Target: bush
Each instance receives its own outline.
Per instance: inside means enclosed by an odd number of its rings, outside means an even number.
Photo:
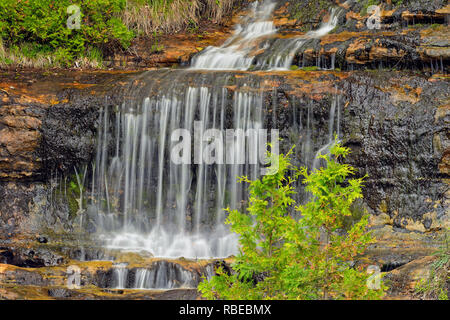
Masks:
[[[126,4],[126,0],[81,0],[76,2],[69,0],[29,0],[25,1],[9,0],[1,0],[0,5],[0,34],[7,46],[19,45],[24,42],[30,42],[42,47],[46,51],[53,51],[56,57],[64,64],[70,64],[78,57],[84,54],[89,44],[102,48],[119,45],[125,48],[129,45],[134,35],[116,16],[124,9]],[[81,29],[67,29],[67,21],[70,15],[66,9],[73,4],[79,5],[81,13]]]
[[[105,54],[109,55],[117,50],[127,49],[135,35],[145,35],[152,38],[155,32],[161,33],[176,32],[182,29],[190,28],[197,30],[200,19],[209,19],[214,23],[218,23],[233,10],[233,6],[242,0],[77,0],[1,0],[0,5],[0,37],[4,42],[5,48],[4,52],[0,52],[0,66],[14,64],[23,67],[39,67],[81,65],[91,67],[103,65],[97,58]],[[72,5],[76,5],[80,8],[81,20],[81,29],[71,29],[67,28],[68,17],[73,17],[73,12],[67,14],[67,8]],[[33,47],[33,55],[19,52],[22,47],[26,48]],[[157,44],[152,47],[154,52],[159,52],[163,47]],[[95,60],[91,61],[89,59],[93,52]],[[94,50],[100,50],[100,55]]]
[[[354,266],[354,259],[364,252],[366,245],[373,241],[366,231],[367,216],[354,223],[345,230],[346,219],[352,215],[351,206],[357,198],[361,198],[362,178],[348,179],[355,171],[350,165],[338,163],[340,159],[345,158],[349,150],[336,143],[331,148],[330,154],[319,156],[326,161],[326,166],[309,174],[305,168],[298,170],[290,164],[291,151],[286,155],[279,155],[278,172],[273,175],[264,176],[260,180],[250,181],[244,176],[239,180],[249,183],[250,194],[248,211],[250,215],[227,209],[229,213],[227,222],[240,237],[240,252],[232,265],[233,272],[227,272],[219,267],[216,271],[217,275],[199,284],[199,289],[203,296],[209,299],[379,299],[384,293],[384,285],[378,290],[369,289],[366,284],[369,276],[363,269]],[[295,204],[291,196],[294,192],[294,183],[299,175],[303,176],[307,191],[311,192],[311,199],[306,205],[297,207],[303,217],[297,221],[288,210]]]

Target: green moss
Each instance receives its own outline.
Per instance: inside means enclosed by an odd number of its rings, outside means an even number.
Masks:
[[[369,13],[367,13],[367,9],[372,5],[384,6],[385,4],[385,2],[384,1],[376,0],[358,0],[358,4],[359,2],[362,6],[360,13],[361,16],[365,16]],[[399,7],[399,6],[403,5],[403,0],[391,0],[393,8]]]
[[[380,0],[360,0],[357,2],[359,2],[364,5],[363,6],[360,12],[361,17],[362,16],[366,16],[368,14],[367,11],[368,8],[373,5],[380,5]]]
[[[308,0],[304,1],[296,0],[291,2],[289,10],[291,18],[295,19],[303,24],[302,25],[301,30],[305,31],[311,29],[312,25],[316,24],[320,17],[321,13],[327,12],[330,7],[329,1],[325,0]]]
[[[302,67],[301,70],[306,71],[318,71],[319,69],[319,67],[315,66],[311,66],[307,67]]]

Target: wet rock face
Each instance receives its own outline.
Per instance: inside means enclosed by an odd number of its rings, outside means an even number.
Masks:
[[[393,219],[394,226],[412,230],[423,231],[437,228],[436,219],[443,220],[448,210],[448,201],[445,194],[449,186],[443,182],[448,176],[438,169],[444,155],[442,151],[449,148],[448,139],[440,139],[448,134],[448,126],[445,119],[450,116],[435,118],[440,104],[447,99],[447,86],[445,82],[433,83],[425,79],[404,77],[400,78],[396,84],[388,79],[355,75],[348,78],[343,85],[343,89],[349,97],[349,103],[345,110],[343,125],[343,136],[347,144],[353,151],[347,161],[359,169],[360,174],[368,174],[364,195],[366,201],[373,214],[386,213]],[[440,145],[435,144],[436,139],[440,141]],[[383,85],[383,80],[390,84]]]
[[[0,181],[0,232],[2,236],[7,238],[16,233],[23,233],[37,232],[42,226],[37,224],[36,217],[41,215],[49,210],[47,187],[43,184],[39,182],[10,182]]]
[[[449,203],[448,172],[449,129],[448,88],[448,82],[414,76],[413,74],[378,72],[354,72],[344,79],[333,81],[341,95],[341,118],[340,122],[341,138],[345,146],[351,147],[351,153],[345,161],[356,168],[360,176],[368,175],[363,189],[365,206],[372,215],[385,215],[389,217],[386,223],[399,230],[403,230],[423,232],[442,229],[448,224]],[[266,102],[276,111],[276,123],[269,114],[267,126],[279,128],[282,139],[280,146],[285,153],[295,144],[297,158],[293,160],[296,165],[305,165],[302,154],[305,142],[306,114],[310,108],[312,123],[311,139],[317,147],[326,143],[332,97],[323,94],[319,99],[313,90],[302,95],[300,91],[301,84],[296,91],[285,82],[278,87],[276,99],[271,95]],[[271,102],[276,100],[277,105],[275,109]],[[322,78],[322,86],[327,78]],[[308,97],[309,93],[316,98]]]
[[[448,212],[448,186],[445,182],[449,177],[449,139],[448,82],[434,78],[427,78],[403,72],[394,73],[374,71],[346,73],[308,72],[276,73],[264,78],[273,84],[274,89],[269,87],[265,95],[266,128],[280,128],[282,151],[286,152],[293,144],[297,145],[295,165],[304,165],[301,145],[306,143],[307,114],[310,113],[311,139],[316,149],[309,151],[313,156],[319,147],[327,143],[330,107],[335,89],[339,92],[341,113],[340,124],[342,141],[353,150],[347,161],[358,169],[360,175],[369,174],[364,190],[365,202],[370,212],[375,215],[388,215],[388,224],[397,228],[422,232],[439,229],[445,223]],[[21,150],[12,138],[0,146],[0,150],[16,150],[15,156],[0,168],[0,229],[6,237],[15,233],[37,233],[48,227],[58,232],[72,232],[77,223],[77,199],[57,201],[57,196],[68,194],[70,183],[56,185],[52,182],[56,176],[67,177],[74,173],[74,168],[90,163],[95,156],[96,148],[96,137],[101,107],[108,106],[111,110],[121,102],[119,91],[123,84],[110,75],[101,92],[91,94],[91,88],[67,89],[60,91],[57,97],[60,102],[54,105],[44,104],[34,107],[24,102],[13,110],[27,110],[28,117],[21,112],[14,123],[7,118],[14,113],[7,103],[4,113],[1,129],[22,136],[23,130],[37,133],[32,152],[28,152],[28,144],[22,144],[26,150]],[[36,168],[18,176],[14,165],[26,155],[30,164],[26,168]],[[226,111],[227,127],[232,126],[233,105],[228,105]],[[250,77],[248,81],[259,82],[258,77]],[[22,131],[14,131],[18,122]],[[112,151],[114,147],[114,141],[109,141]],[[241,83],[246,73],[239,75]]]
[[[39,248],[35,247],[31,249],[12,247],[7,247],[1,248],[0,246],[0,263],[14,265],[19,267],[30,268],[36,268],[43,267],[56,266],[62,264],[64,261],[63,257],[48,249]]]
[[[98,115],[102,107],[116,103],[113,98],[118,95],[118,90],[108,92],[111,88],[109,74],[86,73],[82,74],[73,73],[69,74],[61,72],[60,74],[50,75],[39,73],[31,73],[15,77],[2,75],[0,97],[0,237],[9,237],[15,233],[35,234],[48,227],[59,232],[72,231],[74,220],[73,204],[57,201],[54,196],[66,191],[54,180],[74,173],[74,167],[90,163],[95,153]],[[113,77],[115,81],[128,76],[123,74]]]
[[[0,277],[0,282],[3,283],[8,282],[12,282],[19,286],[24,285],[40,286],[44,286],[48,285],[48,280],[44,279],[41,274],[37,273],[32,270],[29,271],[25,269],[18,269],[13,269],[7,270],[5,271],[1,270]]]
[[[34,105],[26,106],[14,104],[8,100],[0,109],[0,178],[5,179],[19,179],[28,178],[34,176],[39,176],[42,168],[39,149],[41,136],[39,131],[45,111],[40,106]]]
[[[98,97],[83,98],[75,104],[63,104],[54,106],[47,111],[41,127],[42,137],[42,157],[44,164],[45,174],[50,175],[58,170],[64,172],[72,171],[74,166],[90,162],[96,146],[97,122],[101,105]]]
[[[70,264],[65,263],[52,266],[46,266],[22,267],[10,264],[3,264],[0,257],[0,299],[15,299],[148,299],[169,300],[186,299],[199,299],[199,292],[194,288],[198,283],[200,275],[204,273],[208,262],[178,261],[149,261],[143,262],[127,269],[127,276],[123,283],[124,288],[117,288],[117,276],[113,262],[109,261],[94,261],[84,262],[70,261]],[[136,287],[136,270],[155,270],[155,268],[167,273],[167,277],[159,276],[160,286],[167,290],[147,290],[154,288]],[[169,275],[170,270],[177,270],[186,274],[182,276],[176,272]],[[193,283],[186,283],[185,279],[193,279]]]
[[[62,71],[58,73],[44,72],[33,72],[17,74],[9,73],[0,75],[0,181],[47,181],[49,177],[57,171],[64,173],[73,170],[74,165],[89,162],[95,147],[95,138],[99,111],[102,107],[116,105],[120,89],[120,84],[115,91],[110,89],[116,87],[110,83],[111,80],[119,82],[126,80],[131,76],[126,73],[111,76],[106,72],[79,73]]]

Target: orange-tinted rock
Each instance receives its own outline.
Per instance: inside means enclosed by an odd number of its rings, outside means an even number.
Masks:
[[[41,120],[30,112],[26,110],[26,107],[14,105],[0,107],[0,178],[13,178],[30,177],[39,170],[41,165],[40,160],[37,156],[37,150],[40,145],[40,140],[41,136],[39,130],[41,124]]]

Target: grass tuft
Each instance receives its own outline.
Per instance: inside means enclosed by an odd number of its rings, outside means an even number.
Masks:
[[[140,35],[152,36],[153,32],[173,33],[188,27],[196,26],[200,20],[205,18],[209,19],[214,23],[220,23],[224,17],[231,13],[233,7],[237,0],[129,0],[125,9],[121,14],[122,21],[130,30],[134,30]]]

